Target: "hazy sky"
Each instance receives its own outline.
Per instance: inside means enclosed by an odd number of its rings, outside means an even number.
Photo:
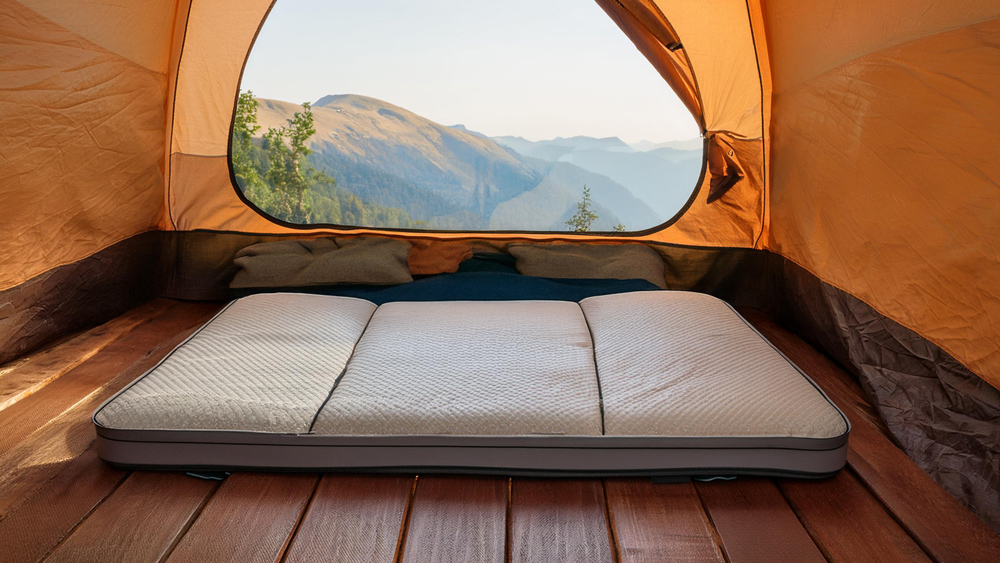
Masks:
[[[379,98],[446,125],[461,124],[488,135],[517,135],[536,140],[572,135],[617,136],[628,142],[690,139],[699,135],[696,123],[662,78],[593,0],[278,0],[262,29],[247,64],[242,86],[260,97],[297,102],[314,101],[326,94],[355,93]]]

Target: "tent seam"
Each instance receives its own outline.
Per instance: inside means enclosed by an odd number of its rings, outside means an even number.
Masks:
[[[167,141],[167,156],[166,160],[167,180],[165,187],[165,204],[168,220],[173,230],[177,230],[177,223],[173,216],[171,199],[173,178],[172,170],[173,150],[173,142],[175,126],[177,93],[179,88],[181,73],[181,67],[184,55],[192,7],[195,0],[189,0],[177,63],[171,102],[171,119],[169,133]]]
[[[765,131],[766,127],[764,112],[764,95],[763,78],[760,65],[760,54],[757,48],[756,36],[754,32],[753,19],[749,4],[750,0],[746,0],[745,3],[747,10],[747,21],[751,36],[751,40],[754,50],[761,100],[761,123],[762,127],[761,134],[762,151],[763,155],[762,162],[762,185],[761,190],[763,194],[761,205],[760,230],[753,243],[753,248],[759,248],[760,241],[766,232],[765,219],[767,215],[768,197],[767,175],[768,161],[768,147],[765,139],[766,135]]]
[[[564,232],[558,231],[535,233],[520,231],[507,232],[501,231],[429,231],[425,230],[395,231],[384,231],[369,227],[351,227],[349,231],[323,227],[313,230],[306,230],[291,232],[275,232],[243,231],[201,228],[162,232],[241,235],[255,237],[270,237],[301,238],[301,235],[378,236],[389,238],[403,238],[407,240],[425,240],[443,242],[451,242],[485,240],[497,240],[503,242],[519,242],[548,243],[553,242],[607,244],[638,244],[697,250],[769,252],[765,249],[759,249],[747,246],[701,245],[647,239],[634,237],[619,237],[599,235],[575,235],[568,231]],[[533,238],[539,234],[552,236],[545,238]],[[442,233],[455,236],[441,237]]]

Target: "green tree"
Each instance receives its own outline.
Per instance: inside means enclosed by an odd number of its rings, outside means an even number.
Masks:
[[[625,232],[626,228],[623,224],[619,222],[618,224],[613,227],[613,231],[616,232]]]
[[[577,211],[570,220],[565,223],[575,232],[586,232],[590,231],[592,223],[598,219],[598,215],[592,210],[592,202],[589,188],[584,184],[583,191],[583,198],[577,205]]]
[[[257,115],[258,103],[254,97],[252,91],[240,92],[237,103],[237,107],[234,121],[233,140],[233,154],[232,161],[237,176],[245,179],[252,176],[257,176],[257,171],[252,159],[253,139],[254,135],[261,129],[257,122]]]
[[[330,167],[319,162],[320,169],[315,168],[313,152],[307,145],[310,138],[315,134],[314,119],[310,105],[303,103],[303,111],[295,113],[285,126],[270,129],[259,137],[261,128],[257,121],[258,103],[250,90],[239,94],[234,122],[232,141],[232,165],[237,184],[247,198],[265,213],[279,219],[300,224],[319,223],[366,225],[407,228],[415,225],[405,210],[365,202],[352,193],[338,188],[336,180],[322,169]]]
[[[248,198],[259,206],[263,207],[269,197],[270,192],[261,175],[262,151],[254,144],[253,139],[261,127],[257,124],[257,115],[258,103],[254,97],[252,91],[241,92],[238,99],[233,131],[232,148],[232,163],[237,182],[240,188]]]
[[[272,198],[266,211],[278,218],[295,223],[309,223],[311,219],[312,197],[311,191],[316,185],[323,184],[331,186],[335,185],[335,180],[327,174],[316,170],[306,157],[313,152],[307,145],[309,138],[315,133],[314,120],[310,104],[302,103],[303,111],[294,113],[293,118],[286,121],[288,125],[277,128],[269,128],[264,137],[268,168],[265,177],[271,188]]]

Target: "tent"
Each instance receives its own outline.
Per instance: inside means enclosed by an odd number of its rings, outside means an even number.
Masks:
[[[56,0],[2,0],[0,15],[0,361],[10,360],[70,331],[99,323],[157,295],[183,299],[218,299],[232,273],[232,255],[249,244],[277,238],[333,234],[371,234],[411,239],[434,252],[455,241],[568,240],[607,244],[638,241],[654,246],[666,259],[670,287],[700,291],[762,308],[855,373],[903,449],[947,489],[985,518],[998,523],[1000,367],[1000,3],[978,0],[806,3],[783,0],[597,0],[601,6],[677,93],[702,127],[707,155],[700,184],[682,214],[650,232],[627,234],[400,232],[348,227],[301,229],[269,221],[247,206],[234,189],[227,158],[231,124],[243,66],[272,0],[246,0],[237,8],[221,0],[78,1]]]

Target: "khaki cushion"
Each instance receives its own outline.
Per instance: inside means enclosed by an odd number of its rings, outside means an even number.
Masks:
[[[525,275],[550,278],[600,279],[644,279],[661,288],[666,288],[664,262],[656,251],[646,246],[638,244],[606,245],[565,244],[540,245],[510,245],[508,252],[516,258],[516,265],[519,272]]]
[[[412,281],[407,260],[411,246],[409,242],[389,238],[369,237],[300,239],[262,243],[250,246],[237,253],[234,263],[240,268],[230,285],[231,288],[277,287],[298,287],[337,284],[393,285]]]

